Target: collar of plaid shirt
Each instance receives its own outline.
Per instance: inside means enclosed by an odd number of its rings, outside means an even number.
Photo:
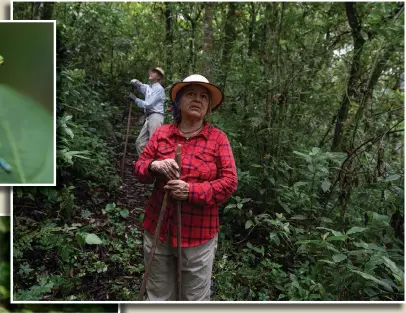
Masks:
[[[152,194],[146,206],[143,227],[150,233],[154,235],[164,195],[164,189],[167,179],[161,175],[155,176],[148,171],[149,162],[170,158],[174,159],[176,145],[181,143],[181,174],[180,179],[186,181],[189,185],[189,195],[188,200],[182,202],[181,247],[190,247],[202,244],[214,237],[219,232],[219,221],[218,208],[230,197],[237,187],[237,176],[235,163],[231,147],[227,137],[224,132],[205,122],[203,129],[199,134],[187,140],[180,133],[176,123],[164,125],[156,129],[152,137],[140,157],[135,164],[135,174],[141,183],[155,183]],[[170,244],[176,248],[176,201],[168,196],[168,203],[164,216],[159,237],[164,243],[170,235]]]

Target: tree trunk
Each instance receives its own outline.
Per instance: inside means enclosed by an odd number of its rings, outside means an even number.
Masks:
[[[205,8],[204,25],[204,42],[203,49],[204,61],[204,65],[203,72],[210,82],[211,81],[212,75],[212,62],[211,62],[213,43],[212,45],[213,30],[212,25],[213,13],[213,9],[215,5],[213,2],[206,2],[204,8]]]
[[[355,145],[355,139],[359,124],[363,116],[364,110],[367,104],[371,102],[374,88],[378,81],[382,73],[385,69],[388,61],[395,50],[396,49],[396,45],[390,42],[389,46],[383,54],[379,58],[379,54],[377,54],[367,83],[365,89],[364,87],[362,98],[358,109],[355,118],[355,125],[352,137],[351,146]],[[396,13],[394,20],[398,19],[400,11],[402,10],[398,7],[394,13]]]
[[[30,19],[34,20],[38,20],[39,19],[39,15],[41,3],[39,2],[34,2],[32,5],[32,18]]]
[[[196,22],[195,20],[191,20],[191,37],[189,43],[189,58],[190,72],[195,72],[196,65],[195,58],[196,53],[195,50],[195,40],[196,26]]]
[[[171,67],[172,63],[173,40],[172,27],[172,13],[170,5],[172,5],[169,3],[165,3],[165,31],[166,51],[166,67],[167,69]]]
[[[356,4],[352,2],[346,2],[345,6],[348,22],[351,28],[354,46],[353,54],[348,82],[340,104],[340,108],[338,112],[335,128],[331,151],[345,151],[344,129],[343,126],[347,118],[350,107],[350,98],[355,96],[357,93],[356,88],[356,84],[359,79],[360,73],[360,62],[363,46],[365,42],[361,34],[361,21],[358,20],[356,8]]]
[[[253,2],[251,2],[250,5],[250,18],[251,18],[249,27],[248,38],[248,56],[250,57],[252,56],[253,44],[254,35],[256,19],[256,13],[255,6]]]
[[[235,14],[236,8],[236,4],[232,2],[228,2],[228,8],[224,32],[224,43],[221,62],[222,66],[222,70],[220,74],[220,87],[224,90],[226,83],[227,75],[231,58],[231,54],[234,42],[236,38],[236,31],[235,27],[236,21]]]
[[[45,20],[52,20],[52,18],[54,7],[54,3],[52,2],[48,3],[46,3],[44,4],[43,15],[42,19]]]
[[[374,87],[378,81],[380,76],[385,68],[387,61],[394,50],[395,46],[391,46],[380,58],[377,55],[377,59],[374,65],[370,76],[368,80],[367,85],[365,89],[358,109],[355,118],[355,127],[353,132],[351,145],[355,145],[355,138],[358,128],[360,120],[361,121],[365,107],[371,100],[373,93]]]

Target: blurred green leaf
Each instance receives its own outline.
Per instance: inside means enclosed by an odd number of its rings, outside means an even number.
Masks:
[[[53,118],[41,105],[6,86],[0,84],[0,142],[1,146],[0,151],[0,157],[4,158],[8,164],[13,168],[10,174],[0,170],[0,184],[52,184],[54,180],[54,135]]]

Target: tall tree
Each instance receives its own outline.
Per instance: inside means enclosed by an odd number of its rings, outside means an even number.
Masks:
[[[223,89],[225,88],[227,76],[230,64],[231,58],[232,49],[236,38],[236,7],[236,3],[230,2],[229,1],[224,30],[224,42],[222,52],[221,64],[220,83]]]
[[[213,9],[215,6],[215,2],[206,2],[204,5],[205,14],[204,15],[204,42],[203,46],[204,64],[203,70],[209,81],[211,81],[212,75],[212,68],[213,64],[211,60],[212,56],[213,42],[213,30],[212,26],[213,14]]]
[[[165,19],[165,32],[166,54],[166,59],[165,66],[167,70],[171,67],[172,63],[173,40],[173,32],[172,27],[173,15],[171,7],[172,4],[170,3],[165,2],[165,13],[164,11]],[[167,72],[170,76],[171,71],[167,71]]]
[[[350,107],[351,99],[358,95],[357,85],[361,71],[361,56],[365,40],[362,35],[362,22],[357,13],[357,4],[353,2],[346,2],[344,5],[353,40],[353,54],[347,84],[341,100],[340,107],[338,111],[336,121],[333,140],[332,142],[331,151],[344,151],[346,147],[346,143],[343,135],[345,122],[347,118]]]

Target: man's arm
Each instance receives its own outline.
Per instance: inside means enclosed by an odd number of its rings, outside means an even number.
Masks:
[[[134,86],[141,94],[145,96],[146,94],[147,88],[150,87],[146,84],[142,84],[139,80],[135,79],[134,79],[132,80],[131,81],[131,82]]]
[[[138,107],[146,109],[152,109],[156,104],[165,99],[164,97],[164,93],[163,89],[161,90],[154,90],[150,96],[149,95],[148,99],[142,100],[138,98],[135,101]]]

